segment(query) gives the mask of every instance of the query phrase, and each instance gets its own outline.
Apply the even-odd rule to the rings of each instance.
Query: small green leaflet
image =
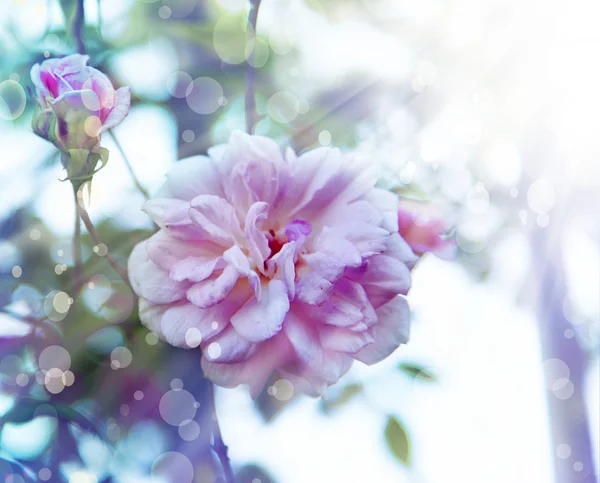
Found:
[[[432,382],[436,382],[438,379],[436,375],[427,370],[423,367],[416,364],[408,363],[400,363],[398,367],[399,369],[408,375],[413,378],[421,381]]]
[[[407,466],[410,466],[411,458],[411,448],[408,433],[402,424],[393,416],[389,416],[385,431],[385,436],[388,446],[396,458],[402,463]]]

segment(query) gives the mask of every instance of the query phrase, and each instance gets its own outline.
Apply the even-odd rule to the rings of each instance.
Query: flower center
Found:
[[[290,242],[295,242],[295,254],[297,254],[311,232],[313,227],[306,220],[296,219],[286,225],[283,231],[276,231],[272,229],[267,232],[266,235],[271,252],[269,259],[273,258],[276,254],[280,252],[283,246]]]
[[[287,242],[287,237],[276,234],[274,230],[269,230],[267,237],[268,241],[268,245],[271,251],[270,257],[275,256]]]

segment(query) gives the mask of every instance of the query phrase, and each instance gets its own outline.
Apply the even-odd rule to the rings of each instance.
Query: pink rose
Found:
[[[446,224],[439,218],[427,216],[423,214],[419,215],[414,211],[406,207],[400,206],[398,210],[398,217],[399,233],[417,255],[421,256],[427,252],[431,252],[437,255],[441,258],[449,258],[453,255],[456,246],[453,240],[443,237],[447,231]]]
[[[228,143],[211,148],[208,156],[198,156],[174,164],[158,197],[147,202],[143,208],[161,230],[134,248],[128,266],[132,287],[140,297],[140,320],[173,346],[201,348],[201,366],[207,378],[227,388],[246,383],[255,397],[275,369],[299,390],[318,394],[337,381],[356,359],[370,365],[382,360],[408,339],[410,313],[404,296],[410,288],[410,267],[417,258],[398,232],[396,195],[375,187],[375,176],[351,156],[330,148],[319,148],[297,156],[290,148],[284,154],[271,139],[235,132]]]
[[[32,67],[31,78],[36,90],[38,110],[32,121],[32,126],[35,133],[53,143],[63,152],[75,149],[85,149],[90,150],[99,146],[101,133],[120,124],[127,115],[130,108],[130,87],[125,87],[115,90],[111,82],[106,75],[94,68],[87,66],[88,56],[75,54],[63,58],[49,59]]]

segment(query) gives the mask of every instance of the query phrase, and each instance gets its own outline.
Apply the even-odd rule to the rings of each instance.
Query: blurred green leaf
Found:
[[[399,369],[411,377],[415,379],[430,382],[436,382],[438,379],[436,375],[427,370],[423,367],[416,364],[408,363],[400,363],[398,367]]]
[[[258,480],[262,483],[273,483],[273,478],[262,468],[255,465],[248,465],[241,468],[237,473],[235,477],[236,483],[253,483]]]
[[[359,383],[349,384],[350,385],[345,386],[337,396],[330,398],[326,400],[322,399],[322,408],[325,413],[327,413],[332,410],[337,409],[345,405],[357,395],[361,393],[364,388],[362,384]]]
[[[53,404],[45,401],[27,397],[22,397],[14,407],[0,419],[0,424],[11,423],[16,423],[18,424],[27,422],[31,420],[35,417],[44,416],[49,416],[56,417],[60,420],[75,425],[84,431],[92,433],[103,439],[105,439],[92,422],[76,410],[67,405],[59,404]]]
[[[269,422],[283,410],[295,399],[296,395],[295,392],[290,399],[281,400],[269,393],[269,388],[275,384],[280,378],[277,374],[273,374],[263,389],[254,402],[256,408],[265,422]]]
[[[393,416],[389,416],[385,431],[385,437],[388,445],[394,456],[402,463],[407,466],[409,466],[411,461],[411,448],[408,433],[402,424]]]

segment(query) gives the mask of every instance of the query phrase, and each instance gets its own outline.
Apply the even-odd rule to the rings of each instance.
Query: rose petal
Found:
[[[169,278],[168,273],[152,262],[148,256],[146,248],[146,241],[136,245],[133,250],[128,263],[128,271],[131,284],[133,291],[153,304],[168,304],[179,300],[185,297],[186,292],[189,287],[189,283],[173,281]]]
[[[116,102],[108,114],[103,123],[102,132],[112,129],[121,123],[126,118],[129,113],[131,104],[131,96],[130,87],[122,87],[116,90]]]
[[[406,300],[401,296],[397,296],[390,301],[377,309],[378,323],[369,329],[374,341],[352,357],[370,365],[378,362],[389,356],[399,345],[408,342],[410,323],[410,312]]]
[[[231,322],[240,335],[252,342],[260,342],[272,337],[280,331],[285,318],[289,310],[290,304],[286,289],[284,283],[278,279],[273,279],[263,288],[261,300],[259,301],[252,297],[238,312],[231,317]]]

